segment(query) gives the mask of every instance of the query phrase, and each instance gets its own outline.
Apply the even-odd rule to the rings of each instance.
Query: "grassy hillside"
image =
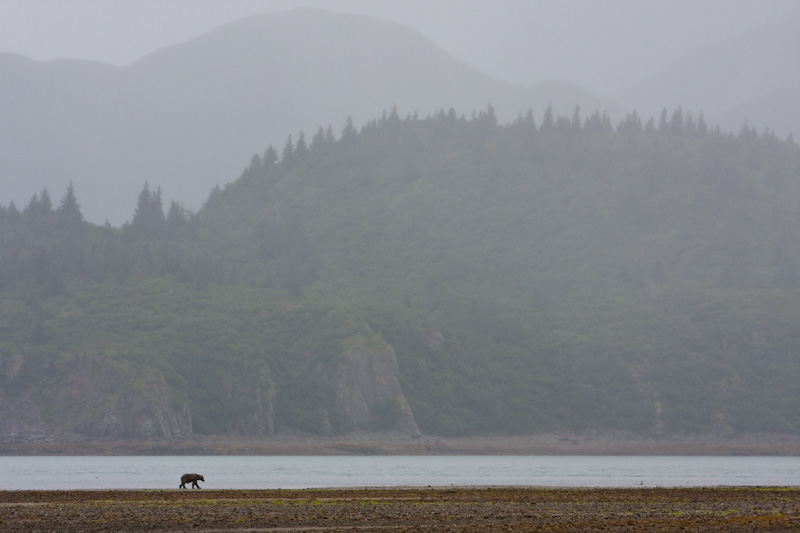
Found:
[[[341,413],[327,409],[342,390],[326,378],[341,369],[341,349],[354,340],[393,348],[403,391],[421,432],[432,434],[516,433],[557,429],[616,428],[661,432],[800,431],[800,399],[795,391],[800,372],[797,324],[800,320],[800,148],[748,130],[732,137],[681,111],[645,125],[634,115],[614,129],[603,115],[546,118],[537,126],[530,115],[500,127],[491,108],[467,120],[451,112],[424,119],[389,113],[358,131],[346,129],[339,138],[323,132],[255,157],[239,179],[212,193],[202,210],[190,217],[176,208],[164,217],[158,193],[144,189],[131,224],[119,228],[64,225],[65,208],[42,208],[40,198],[21,212],[4,207],[1,220],[3,287],[0,354],[22,353],[48,357],[90,350],[143,369],[154,368],[188,398],[196,433],[236,433],[247,408],[231,393],[269,373],[274,387],[276,431],[346,432],[358,428]],[[389,404],[375,406],[371,429],[391,428],[399,413]]]

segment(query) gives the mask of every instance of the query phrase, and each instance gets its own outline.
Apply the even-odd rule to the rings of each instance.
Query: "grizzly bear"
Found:
[[[193,473],[189,474],[188,473],[181,476],[181,483],[178,488],[186,488],[186,483],[191,482],[193,488],[201,489],[200,488],[197,482],[200,481],[204,481],[204,477],[201,475]]]

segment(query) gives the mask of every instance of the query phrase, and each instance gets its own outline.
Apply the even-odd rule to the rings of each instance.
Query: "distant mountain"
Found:
[[[719,122],[733,131],[738,132],[742,125],[746,123],[760,132],[767,128],[775,132],[780,138],[784,138],[790,134],[797,140],[800,135],[800,84],[796,87],[782,90],[775,93],[750,100],[733,107],[719,115]]]
[[[0,55],[0,178],[3,184],[3,205],[13,199],[20,207],[45,186],[56,200],[72,180],[88,219],[101,223],[106,219],[116,225],[131,217],[137,194],[145,181],[163,189],[164,200],[177,199],[191,209],[199,208],[215,184],[235,180],[247,159],[270,143],[279,148],[290,133],[296,139],[302,129],[309,138],[318,127],[332,125],[338,134],[348,116],[357,124],[395,106],[403,116],[417,112],[422,116],[451,107],[467,115],[492,103],[503,121],[533,108],[539,118],[548,104],[567,114],[578,104],[586,112],[604,108],[614,115],[618,110],[611,102],[595,98],[575,86],[554,83],[528,89],[498,81],[448,55],[423,36],[405,27],[369,18],[314,10],[298,10],[284,13],[250,17],[219,28],[193,40],[152,53],[131,66],[119,68],[92,62],[67,60],[39,63],[14,55]]]
[[[696,113],[702,110],[712,122],[737,132],[745,120],[761,129],[768,127],[783,137],[793,131],[796,137],[800,129],[800,63],[796,58],[800,47],[800,10],[796,10],[792,15],[778,23],[736,38],[706,46],[692,52],[659,74],[616,95],[617,100],[637,109],[643,116],[658,115],[662,108],[673,109],[679,106]]]

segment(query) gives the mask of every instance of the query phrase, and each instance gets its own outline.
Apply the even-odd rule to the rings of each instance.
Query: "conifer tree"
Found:
[[[294,145],[291,134],[290,136],[289,134],[283,148],[281,161],[284,165],[288,165],[293,162],[294,150]]]
[[[660,117],[659,121],[658,128],[659,133],[666,133],[669,127],[669,123],[667,119],[668,114],[666,108],[663,108]]]
[[[353,125],[352,117],[348,116],[346,123],[342,131],[341,140],[345,142],[350,142],[356,137],[357,133]]]
[[[682,107],[680,106],[674,110],[671,118],[670,125],[670,130],[672,134],[677,135],[682,135],[684,132],[684,121]]]
[[[552,105],[548,105],[545,111],[543,118],[542,124],[539,130],[543,132],[549,133],[553,131],[555,126],[555,119],[553,110]]]
[[[498,123],[494,106],[488,103],[486,111],[486,120],[488,125],[493,128],[497,126]]]
[[[166,218],[166,225],[169,231],[172,232],[184,226],[188,219],[186,211],[182,204],[172,199]]]
[[[702,137],[706,137],[708,134],[708,127],[704,119],[703,111],[701,111],[698,116],[696,128],[697,134]]]
[[[261,173],[263,167],[263,163],[260,155],[257,153],[251,157],[251,161],[246,171],[247,174],[253,175],[257,175]]]
[[[223,195],[221,187],[217,184],[210,192],[208,197],[205,202],[203,206],[204,209],[207,209],[212,206],[216,204]]]
[[[692,113],[688,112],[684,120],[684,133],[689,136],[696,136],[697,130],[696,122]]]
[[[24,209],[22,214],[34,216],[38,214],[39,210],[39,198],[38,193],[34,193],[33,195]]]
[[[584,131],[587,133],[592,133],[594,134],[603,132],[603,120],[598,110],[595,110],[591,116],[587,117],[584,126]]]
[[[573,114],[571,124],[572,130],[576,132],[581,131],[580,105],[576,105]]]
[[[311,145],[310,143],[310,148],[312,151],[321,148],[325,141],[325,134],[323,128],[320,126],[319,128],[312,138]]]
[[[295,154],[298,159],[302,159],[306,156],[308,152],[308,148],[303,131],[300,131],[297,142],[295,146]]]
[[[39,194],[35,193],[31,198],[23,213],[37,218],[43,216],[50,214],[52,211],[52,205],[48,190],[45,187]]]
[[[269,145],[264,154],[263,159],[263,164],[265,168],[272,167],[278,160],[278,154],[276,149],[271,145]]]
[[[143,189],[139,194],[131,226],[135,230],[142,233],[151,234],[158,234],[163,230],[165,221],[162,202],[162,196],[160,186],[156,192],[150,192],[149,183],[145,182]]]
[[[628,114],[624,120],[618,125],[617,130],[620,133],[628,135],[642,132],[642,122],[636,110],[634,110]]]
[[[329,144],[331,144],[335,142],[335,137],[332,126],[329,124],[325,132],[325,142]]]
[[[39,196],[39,207],[40,213],[45,214],[52,212],[52,204],[50,196],[46,187],[41,192]]]
[[[66,191],[61,201],[58,211],[60,218],[65,225],[71,227],[77,227],[81,225],[84,219],[74,191],[73,183],[70,181]]]
[[[528,130],[533,133],[537,129],[534,115],[533,110],[529,108],[525,117],[524,122]]]
[[[6,210],[7,217],[12,220],[17,218],[20,214],[19,210],[16,206],[15,202],[12,200],[9,204]]]

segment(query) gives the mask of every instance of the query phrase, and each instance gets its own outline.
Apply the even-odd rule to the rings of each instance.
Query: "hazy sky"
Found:
[[[252,14],[279,11],[300,7],[315,7],[374,16],[414,27],[451,54],[500,79],[527,85],[554,80],[572,81],[597,94],[606,95],[657,70],[701,43],[719,40],[774,21],[800,5],[796,0],[370,0],[0,0],[0,51],[19,53],[38,60],[68,57],[98,60],[120,65],[129,64],[145,54],[192,38],[223,23]]]

